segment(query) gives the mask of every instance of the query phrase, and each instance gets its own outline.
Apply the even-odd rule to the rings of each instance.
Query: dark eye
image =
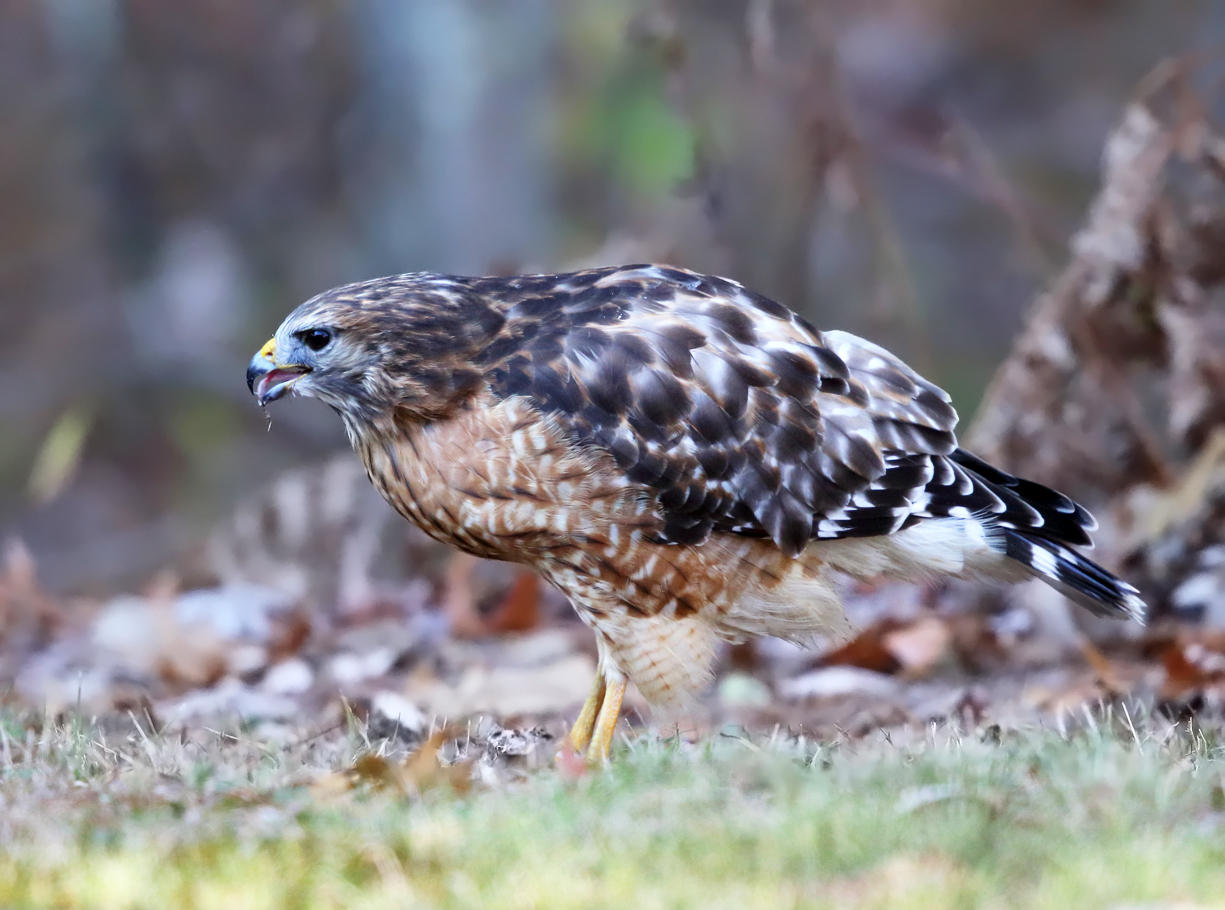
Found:
[[[310,349],[317,352],[322,350],[332,341],[332,334],[329,330],[323,329],[311,329],[296,333],[296,336]]]

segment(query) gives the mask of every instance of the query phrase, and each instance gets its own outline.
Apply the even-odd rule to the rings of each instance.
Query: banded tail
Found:
[[[1097,523],[1088,511],[1063,494],[1037,483],[1019,478],[997,469],[959,448],[949,456],[975,483],[975,487],[992,494],[1003,506],[977,512],[991,548],[1023,566],[1031,573],[1096,615],[1124,618],[1144,623],[1147,608],[1137,589],[1072,548],[1092,545],[1088,532],[1096,529]],[[935,511],[939,501],[934,496],[930,508]]]

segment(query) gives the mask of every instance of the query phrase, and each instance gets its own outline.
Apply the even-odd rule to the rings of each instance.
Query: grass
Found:
[[[0,906],[113,907],[634,907],[1104,907],[1177,902],[1215,904],[1225,892],[1225,750],[1209,734],[1152,720],[1139,731],[1107,714],[1069,736],[1038,730],[984,738],[933,728],[904,743],[880,737],[825,746],[780,737],[754,741],[721,736],[693,747],[638,738],[604,772],[569,781],[546,769],[508,786],[459,792],[443,785],[414,796],[368,783],[338,788],[338,775],[369,748],[357,730],[282,745],[267,736],[204,734],[196,738],[110,733],[80,722],[42,726],[0,713]]]

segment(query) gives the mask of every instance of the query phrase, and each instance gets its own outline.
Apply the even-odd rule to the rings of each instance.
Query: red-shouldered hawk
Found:
[[[852,632],[839,600],[836,576],[924,578],[940,575],[1041,578],[1095,613],[1143,619],[1145,606],[1133,588],[1073,550],[1096,525],[1085,509],[1054,490],[998,470],[957,447],[950,397],[889,352],[848,332],[820,331],[788,309],[729,280],[664,266],[632,265],[553,275],[477,278],[415,273],[356,283],[325,292],[296,308],[249,364],[247,382],[262,405],[290,391],[319,398],[337,411],[374,485],[397,511],[432,536],[473,554],[531,565],[566,595],[597,637],[599,665],[595,686],[570,734],[570,744],[593,760],[606,758],[628,680],[652,703],[674,703],[698,692],[709,680],[718,642],[765,634],[797,641],[846,639]]]

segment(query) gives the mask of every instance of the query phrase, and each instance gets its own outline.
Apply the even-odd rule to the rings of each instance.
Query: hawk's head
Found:
[[[322,293],[294,309],[247,367],[247,384],[262,406],[290,392],[322,399],[341,414],[350,428],[364,427],[382,416],[404,416],[425,420],[445,413],[480,384],[481,374],[470,365],[472,356],[496,334],[506,320],[492,304],[463,280],[419,272],[347,285]]]

